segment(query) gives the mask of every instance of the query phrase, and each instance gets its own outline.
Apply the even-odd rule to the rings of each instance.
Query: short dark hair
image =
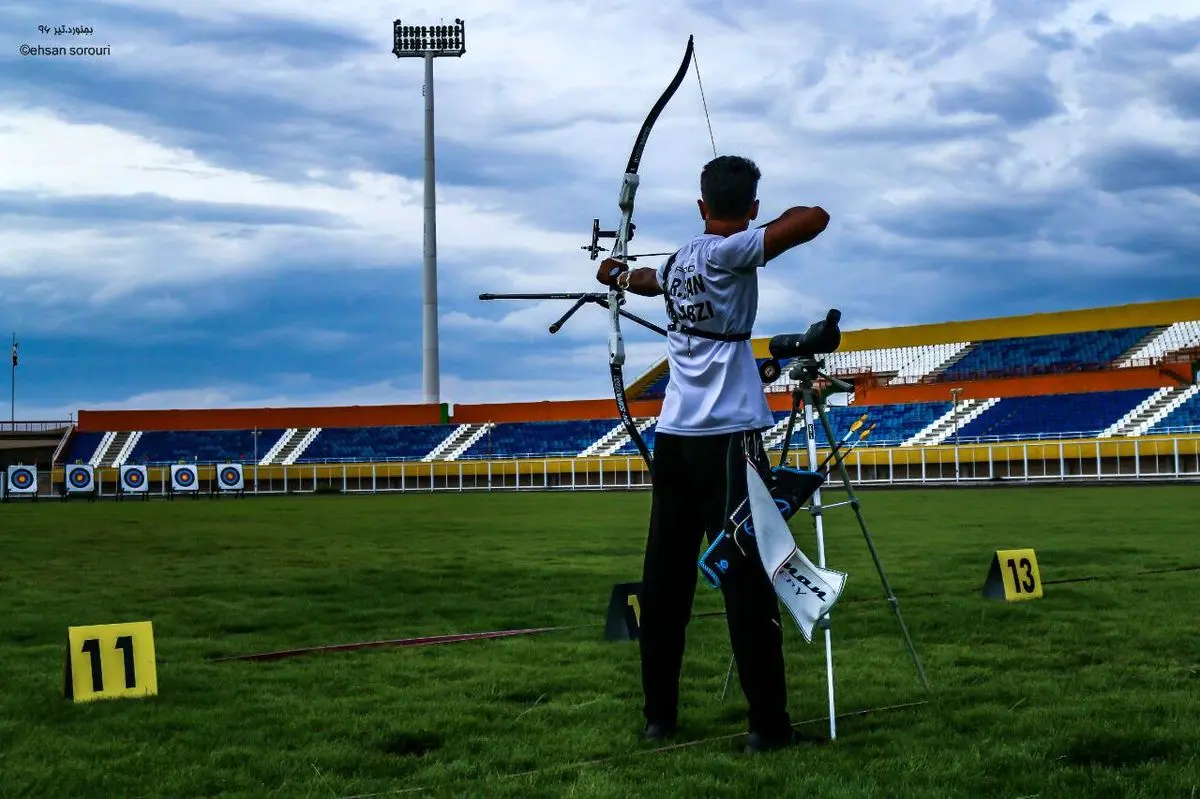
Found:
[[[708,162],[703,169],[701,176],[701,196],[707,207],[711,218],[722,220],[740,219],[749,212],[757,195],[757,186],[762,173],[752,160],[738,156],[720,156]]]

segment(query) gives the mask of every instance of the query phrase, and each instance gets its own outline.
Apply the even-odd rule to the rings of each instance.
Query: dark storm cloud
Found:
[[[1021,126],[1055,115],[1063,110],[1057,87],[1047,76],[1039,75],[1003,75],[987,76],[974,83],[936,86],[934,108],[944,114],[971,112],[997,117],[1010,125]]]

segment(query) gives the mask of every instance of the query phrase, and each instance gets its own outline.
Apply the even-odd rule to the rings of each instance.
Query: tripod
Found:
[[[929,689],[927,677],[899,608],[899,601],[895,596],[879,557],[861,510],[861,503],[853,490],[850,478],[817,389],[814,383],[819,378],[842,390],[853,391],[853,386],[823,373],[824,361],[810,356],[795,359],[788,375],[795,383],[792,406],[787,425],[780,465],[786,465],[795,422],[803,403],[806,434],[806,446],[810,470],[818,470],[814,415],[819,418],[828,441],[832,449],[830,457],[837,465],[842,484],[849,497],[847,501],[823,505],[821,499],[821,489],[817,489],[812,496],[809,511],[814,519],[818,551],[817,565],[824,568],[826,564],[823,519],[825,510],[849,505],[854,512],[881,581],[887,601],[894,611],[923,687]],[[829,708],[830,740],[836,739],[836,716],[831,624],[827,613],[816,623],[824,632]]]

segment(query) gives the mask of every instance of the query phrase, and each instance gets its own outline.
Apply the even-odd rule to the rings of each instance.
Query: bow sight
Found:
[[[590,260],[595,261],[600,253],[611,251],[607,248],[600,246],[599,242],[601,238],[608,238],[617,239],[617,230],[601,230],[599,218],[594,217],[590,244],[583,245],[579,248],[589,253]],[[640,258],[655,257],[664,257],[673,254],[668,252],[646,253],[626,255],[623,260],[628,261],[635,261]],[[628,226],[628,235],[627,240],[632,240],[637,226],[631,221]]]
[[[599,242],[601,238],[610,238],[615,239],[617,236],[617,230],[601,230],[599,218],[594,218],[592,232],[591,241],[589,245],[584,245],[579,249],[589,252],[590,259],[594,261],[598,257],[599,253],[607,251],[606,248],[600,246]],[[629,225],[628,239],[632,240],[636,226],[631,222]]]

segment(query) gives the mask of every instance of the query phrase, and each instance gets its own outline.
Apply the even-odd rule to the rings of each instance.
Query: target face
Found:
[[[196,469],[193,465],[178,464],[171,467],[172,490],[177,491],[191,492],[198,490],[198,479]]]
[[[243,467],[239,464],[228,463],[230,464],[216,464],[216,478],[217,486],[223,491],[229,491],[236,492],[244,490],[244,484]]]
[[[35,484],[36,480],[34,473],[29,467],[18,467],[10,473],[10,483],[15,491],[27,491]]]
[[[81,489],[87,488],[91,483],[91,475],[86,469],[80,468],[74,468],[69,471],[68,480],[73,487]]]
[[[134,470],[132,469],[125,472],[122,478],[124,483],[128,488],[137,489],[141,488],[144,484],[145,478],[142,470]]]

